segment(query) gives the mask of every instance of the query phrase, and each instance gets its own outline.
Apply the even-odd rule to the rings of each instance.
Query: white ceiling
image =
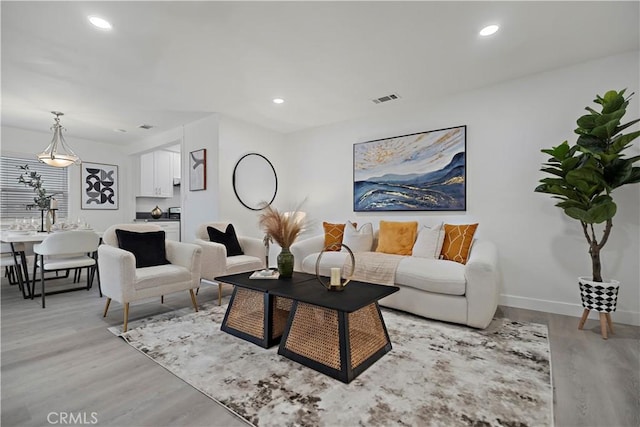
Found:
[[[120,144],[126,144],[218,112],[285,133],[375,113],[385,109],[400,109],[503,81],[639,48],[639,1],[628,2],[182,2],[1,2],[2,125],[45,131],[54,122],[50,110],[64,111],[63,124],[68,130],[67,136]],[[92,14],[101,16],[113,23],[113,31],[96,30],[86,20]],[[479,38],[478,31],[489,23],[499,23],[501,30],[490,38]],[[401,100],[376,105],[370,100],[395,92]],[[143,123],[157,126],[150,131],[136,128]],[[275,97],[285,98],[285,103],[277,106],[270,101]]]

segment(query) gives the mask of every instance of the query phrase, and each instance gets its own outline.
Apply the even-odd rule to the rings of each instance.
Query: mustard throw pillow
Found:
[[[458,262],[462,264],[466,264],[472,243],[474,234],[478,226],[477,222],[476,224],[468,224],[458,225],[444,224],[445,237],[442,252],[442,259]]]
[[[375,252],[402,255],[411,255],[413,246],[416,240],[418,224],[416,221],[406,222],[399,222],[385,221],[381,220],[379,228],[378,245]]]
[[[340,251],[343,239],[345,224],[336,224],[325,222],[323,222],[324,235],[324,244],[327,251]],[[357,223],[353,223],[355,228],[357,225]]]

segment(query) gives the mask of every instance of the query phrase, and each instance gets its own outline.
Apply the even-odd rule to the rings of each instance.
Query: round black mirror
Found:
[[[233,176],[233,188],[236,196],[242,205],[249,209],[257,211],[265,207],[264,203],[267,202],[269,206],[276,197],[277,189],[277,177],[275,169],[269,160],[263,155],[256,153],[249,153],[240,158],[234,167]]]

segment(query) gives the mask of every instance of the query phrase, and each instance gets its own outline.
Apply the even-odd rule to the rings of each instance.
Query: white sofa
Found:
[[[486,328],[491,321],[497,308],[499,289],[499,278],[497,250],[494,244],[488,240],[475,239],[465,265],[452,261],[404,256],[399,263],[395,276],[395,285],[401,287],[399,291],[379,301],[380,305],[412,313],[423,317],[462,324],[477,328]],[[295,258],[294,270],[308,273],[315,274],[316,260],[324,245],[324,235],[318,235],[295,243],[290,249]],[[342,267],[348,254],[344,252],[324,252],[319,269],[320,274],[328,276],[331,267]],[[378,242],[374,239],[372,250],[376,248]]]

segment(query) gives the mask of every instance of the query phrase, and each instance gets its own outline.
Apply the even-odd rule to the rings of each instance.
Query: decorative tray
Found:
[[[279,277],[279,272],[276,270],[259,270],[251,274],[250,279],[278,279]]]

